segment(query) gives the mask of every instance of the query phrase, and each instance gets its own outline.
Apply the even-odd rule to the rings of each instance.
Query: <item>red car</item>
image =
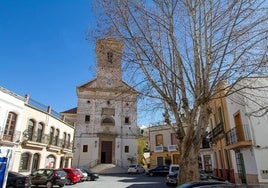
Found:
[[[62,168],[67,174],[67,180],[66,184],[68,185],[75,184],[81,181],[81,177],[80,174],[76,169],[72,168]]]

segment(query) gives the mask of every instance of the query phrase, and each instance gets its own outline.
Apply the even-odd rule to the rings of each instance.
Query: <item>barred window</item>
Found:
[[[83,145],[83,152],[88,152],[88,145]]]
[[[28,125],[28,140],[33,141],[34,127],[35,122],[33,120],[29,120]]]
[[[125,153],[129,153],[129,146],[125,146]]]
[[[43,131],[43,127],[44,127],[43,123],[39,123],[38,125],[37,132],[37,140],[35,141],[39,142],[42,142]]]
[[[12,141],[15,129],[15,127],[17,119],[17,114],[13,112],[9,112],[8,117],[5,128],[4,133],[4,140]]]
[[[90,115],[86,115],[85,118],[85,123],[89,123],[90,121]]]
[[[28,153],[22,153],[21,156],[19,170],[20,172],[29,171],[30,154]]]

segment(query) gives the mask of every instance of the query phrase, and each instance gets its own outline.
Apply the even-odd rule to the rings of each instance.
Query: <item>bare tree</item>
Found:
[[[124,59],[125,65],[128,69],[128,78],[136,78],[132,80],[143,94],[161,101],[159,108],[164,108],[166,124],[176,124],[177,136],[179,141],[180,157],[180,170],[185,173],[180,173],[179,178],[180,183],[199,179],[198,164],[198,157],[201,143],[205,133],[210,113],[209,103],[216,95],[215,90],[218,84],[224,81],[229,83],[227,90],[233,91],[233,85],[237,82],[250,76],[267,75],[267,21],[268,15],[267,2],[259,0],[236,0],[232,1],[220,0],[153,0],[149,1],[135,0],[96,0],[96,13],[98,13],[98,23],[95,29],[96,37],[114,37],[125,43]],[[187,127],[183,128],[184,123]]]

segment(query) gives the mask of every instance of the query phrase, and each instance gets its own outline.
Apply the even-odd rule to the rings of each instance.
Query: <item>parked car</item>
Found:
[[[171,186],[177,186],[178,181],[177,176],[178,178],[178,170],[177,172],[173,172],[169,173],[166,177],[166,185]]]
[[[48,188],[52,188],[54,186],[52,185],[57,185],[61,187],[64,187],[66,183],[66,179],[67,175],[64,170],[59,169],[55,169],[43,168],[44,169],[39,169],[34,172],[29,176],[31,181],[32,185],[38,186],[39,185],[44,185]]]
[[[170,174],[176,172],[178,172],[180,167],[179,166],[178,164],[171,164],[169,167],[169,172]]]
[[[68,185],[75,184],[81,181],[80,173],[76,170],[73,168],[62,168],[62,170],[64,170],[67,174],[67,179],[66,184]]]
[[[169,172],[169,166],[159,166],[153,169],[147,170],[149,171],[145,174],[148,174],[150,176],[166,176]]]
[[[87,173],[83,172],[81,169],[77,168],[74,170],[77,170],[80,174],[80,180],[81,182],[86,181],[88,176]]]
[[[31,183],[29,177],[24,175],[17,172],[10,171],[9,170],[6,184],[6,188],[29,188],[31,187]]]
[[[87,173],[88,177],[87,175],[87,181],[94,181],[99,178],[99,174],[96,173],[86,169],[81,169],[83,173],[84,172]]]
[[[129,166],[127,172],[130,173],[144,173],[145,171],[145,169],[140,165],[136,164],[132,164],[130,165]]]

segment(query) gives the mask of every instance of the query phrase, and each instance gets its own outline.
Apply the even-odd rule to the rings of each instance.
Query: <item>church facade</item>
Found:
[[[78,100],[78,107],[62,113],[63,117],[75,123],[74,154],[72,164],[73,167],[86,168],[90,168],[102,163],[111,163],[121,167],[125,167],[132,163],[137,162],[137,137],[138,133],[137,120],[137,98],[138,92],[122,80],[122,65],[121,65],[123,49],[123,43],[110,38],[98,39],[96,44],[97,66],[97,71],[96,78],[76,88]]]

